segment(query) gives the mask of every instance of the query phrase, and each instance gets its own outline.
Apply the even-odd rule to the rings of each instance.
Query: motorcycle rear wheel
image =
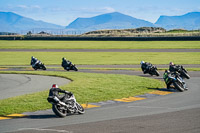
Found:
[[[52,108],[53,112],[57,115],[56,116],[60,117],[64,117],[67,116],[67,111],[65,110],[60,109],[60,107],[58,105],[54,104],[53,103]]]

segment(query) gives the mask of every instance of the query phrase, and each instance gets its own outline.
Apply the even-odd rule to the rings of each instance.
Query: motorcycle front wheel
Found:
[[[176,82],[173,83],[175,88],[176,89],[181,92],[185,91],[184,90],[183,86],[182,88],[181,86],[182,85],[180,85]]]
[[[53,112],[57,115],[55,116],[61,117],[65,117],[67,115],[67,111],[63,109],[65,108],[64,107],[56,105],[57,104],[53,104],[52,107]]]
[[[78,71],[77,67],[75,66],[73,67],[74,71]]]
[[[44,70],[46,70],[46,67],[44,66],[41,68]]]
[[[78,113],[81,114],[85,113],[85,111],[83,107],[78,103],[76,103]]]
[[[181,76],[188,78],[186,79],[190,79],[190,77],[188,73],[184,72],[180,73],[183,75]]]
[[[158,76],[161,74],[156,70],[155,71],[155,75]]]

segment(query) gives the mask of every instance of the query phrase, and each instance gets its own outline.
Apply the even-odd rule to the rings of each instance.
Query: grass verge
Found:
[[[104,65],[111,64],[139,64],[141,60],[142,60],[153,63],[154,64],[167,64],[172,61],[176,63],[177,64],[200,64],[200,53],[198,52],[164,52],[165,53],[157,52],[144,52],[146,53],[138,52],[132,52],[134,53],[128,52],[77,52],[0,52],[0,58],[1,60],[0,65],[30,65],[31,56],[35,56],[36,57],[40,60],[47,65],[60,65],[62,61],[62,57],[65,57],[71,61],[75,64],[89,64],[87,65],[98,64]]]
[[[0,43],[0,49],[200,49],[200,41],[9,41],[1,40]]]
[[[28,74],[34,74],[54,76],[62,77],[67,78],[74,81],[60,88],[70,91],[72,91],[75,95],[79,103],[86,103],[103,101],[132,96],[143,94],[152,91],[152,89],[162,88],[165,86],[163,82],[153,79],[146,78],[142,77],[125,75],[109,74],[101,74],[73,72],[59,72],[37,71],[10,71],[5,72],[1,71],[0,73],[5,73]],[[51,104],[48,103],[46,99],[48,96],[48,90],[43,91],[31,94],[28,94],[11,98],[0,100],[0,117],[8,114],[17,113],[21,113],[31,111],[42,110],[51,108]]]

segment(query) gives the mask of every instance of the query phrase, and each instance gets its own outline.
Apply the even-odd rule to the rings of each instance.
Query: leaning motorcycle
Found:
[[[152,76],[153,75],[159,76],[160,74],[157,69],[157,67],[152,65],[149,70],[149,74]]]
[[[183,78],[191,79],[190,78],[190,77],[186,69],[181,65],[182,66],[178,66],[178,71],[177,72],[181,74],[179,75]]]
[[[149,65],[148,68],[142,68],[144,69],[148,69],[147,72],[148,73],[152,76],[154,75],[159,76],[160,74],[157,69],[157,67],[153,65]],[[142,67],[143,67],[143,66],[142,65]]]
[[[67,102],[64,102],[60,101],[57,97],[49,97],[47,98],[48,102],[52,104],[52,108],[53,112],[57,115],[56,116],[60,117],[64,117],[68,115],[69,114],[76,114],[74,113],[83,114],[85,112],[83,107],[77,102],[76,101],[75,96],[72,94],[70,97],[69,95],[66,101]]]
[[[39,62],[35,64],[35,66],[32,65],[34,64],[31,64],[33,69],[35,70],[39,69],[46,70],[46,67],[43,63]]]
[[[171,86],[175,89],[181,92],[183,92],[183,91],[188,89],[186,86],[186,84],[184,80],[182,78],[179,73],[175,72],[170,74],[166,72],[163,74],[163,78],[166,84],[166,85],[171,87]]]
[[[71,70],[78,71],[78,67],[77,69],[76,65],[72,64],[68,65],[64,65],[63,68],[68,71]]]

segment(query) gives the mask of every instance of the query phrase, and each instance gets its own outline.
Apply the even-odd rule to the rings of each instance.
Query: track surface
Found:
[[[190,89],[188,91],[180,93],[176,92],[170,95],[153,97],[145,100],[128,103],[118,103],[105,105],[99,108],[87,109],[85,115],[72,115],[62,119],[55,116],[51,110],[34,112],[32,113],[28,112],[29,116],[24,118],[20,118],[8,120],[4,120],[0,121],[0,132],[16,132],[25,133],[29,132],[34,133],[62,132],[79,133],[93,133],[94,131],[99,132],[126,132],[128,133],[133,131],[143,133],[150,132],[171,132],[175,133],[184,132],[200,132],[200,112],[199,114],[200,106],[200,96],[199,98],[200,90],[199,88],[200,84],[200,80],[199,76],[195,76],[186,81]],[[126,74],[122,70],[119,74]],[[137,73],[133,73],[131,74],[137,75]],[[112,72],[105,72],[108,73],[114,73]],[[199,71],[197,75],[200,75]],[[148,75],[142,75],[148,77]]]
[[[188,83],[189,90],[185,92],[176,92],[169,95],[152,97],[145,100],[127,103],[121,103],[109,104],[102,106],[98,108],[86,109],[86,113],[83,115],[71,115],[65,118],[57,118],[51,110],[43,111],[32,112],[28,112],[29,116],[23,118],[19,118],[7,120],[0,120],[0,132],[37,133],[55,133],[59,132],[70,133],[92,133],[96,132],[105,133],[120,133],[118,132],[129,133],[135,132],[144,133],[166,133],[170,132],[177,133],[183,132],[184,133],[200,133],[200,96],[199,98],[200,90],[200,72],[190,72],[189,74],[193,77],[189,80],[186,80],[187,85]],[[151,77],[148,75],[143,75],[141,72],[124,70],[87,70],[82,69],[81,72],[87,72],[113,74],[122,74],[137,75],[147,77]],[[156,79],[162,79],[162,71],[161,76]],[[195,51],[192,52],[199,52],[199,50]],[[187,52],[185,50],[181,52]],[[177,50],[172,52],[178,52]]]
[[[70,81],[66,79],[62,78],[55,77],[49,76],[28,75],[18,74],[0,74],[0,95],[0,99],[5,99],[11,97],[17,96],[30,93],[37,92],[44,90],[49,90],[47,89],[51,88],[52,83],[56,83],[59,85],[61,85],[69,83]]]
[[[0,49],[0,52],[200,52],[200,49]]]

